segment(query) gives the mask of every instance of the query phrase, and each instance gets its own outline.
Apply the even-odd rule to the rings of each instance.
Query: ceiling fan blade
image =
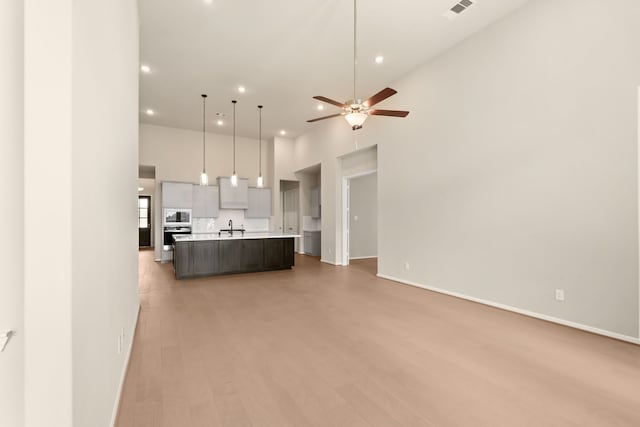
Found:
[[[318,100],[337,106],[341,108],[346,108],[347,106],[346,104],[327,98],[323,96],[315,96],[312,98]]]
[[[371,115],[387,116],[398,117],[406,117],[409,113],[409,111],[389,110],[385,110],[375,109],[369,111],[370,116]]]
[[[378,103],[397,93],[394,89],[389,88],[385,88],[365,101],[363,104],[365,107],[369,108]]]
[[[311,123],[327,119],[344,115],[343,113],[337,113],[339,114],[335,114],[318,118],[309,120],[307,120],[307,123]]]

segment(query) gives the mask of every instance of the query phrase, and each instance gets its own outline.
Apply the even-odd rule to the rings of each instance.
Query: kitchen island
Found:
[[[203,277],[217,275],[289,269],[294,265],[294,239],[300,237],[299,235],[276,233],[237,232],[232,235],[221,233],[183,235],[175,236],[173,264],[177,279]]]

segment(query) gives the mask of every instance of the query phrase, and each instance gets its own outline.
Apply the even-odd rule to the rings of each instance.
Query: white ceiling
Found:
[[[315,126],[305,120],[338,112],[338,108],[325,104],[325,111],[318,111],[313,95],[322,95],[341,101],[352,98],[352,58],[353,4],[351,0],[213,0],[211,5],[202,0],[139,0],[141,63],[152,67],[152,73],[140,75],[140,121],[146,123],[196,130],[202,129],[202,106],[200,94],[207,93],[207,131],[231,134],[231,99],[237,99],[237,134],[257,138],[258,128],[257,104],[263,104],[263,138],[272,137],[283,128],[291,138]],[[357,97],[364,99],[397,80],[428,60],[520,6],[529,0],[481,0],[451,22],[441,15],[458,0],[359,0],[358,5],[358,45],[359,71]],[[215,122],[214,112],[227,113],[226,125],[219,127]],[[380,53],[386,59],[382,65],[375,64],[374,57]],[[247,87],[245,95],[237,92],[238,84]],[[157,112],[153,117],[143,113],[148,107]],[[402,105],[403,109],[411,110],[411,105]]]

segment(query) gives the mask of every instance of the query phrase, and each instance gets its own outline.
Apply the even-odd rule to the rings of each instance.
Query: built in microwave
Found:
[[[163,226],[190,226],[192,222],[192,210],[183,208],[163,208]]]

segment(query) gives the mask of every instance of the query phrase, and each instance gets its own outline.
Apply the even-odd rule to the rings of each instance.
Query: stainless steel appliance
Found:
[[[185,226],[190,227],[192,223],[192,210],[187,208],[163,208],[163,227],[178,227]]]
[[[191,234],[191,227],[183,226],[176,227],[172,226],[165,226],[163,232],[163,250],[169,252],[173,252],[173,246],[172,246],[174,242],[173,237],[175,235],[187,234]]]

